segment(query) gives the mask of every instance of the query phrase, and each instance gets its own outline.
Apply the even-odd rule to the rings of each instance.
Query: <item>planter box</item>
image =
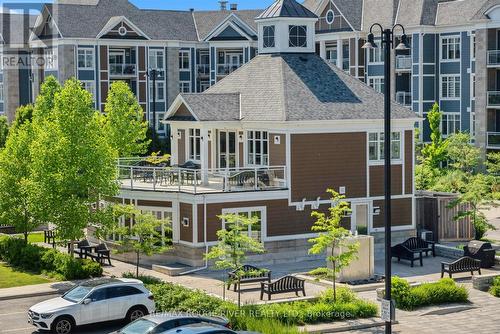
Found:
[[[338,276],[340,282],[363,280],[372,278],[374,275],[374,237],[372,236],[358,235],[360,236],[354,236],[347,241],[351,243],[359,242],[358,258],[352,261],[348,267],[342,269]],[[331,248],[327,250],[327,254],[331,254]],[[328,261],[328,267],[331,268],[331,263]]]

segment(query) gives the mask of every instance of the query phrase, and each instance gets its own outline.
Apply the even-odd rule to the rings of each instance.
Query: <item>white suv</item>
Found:
[[[66,334],[71,333],[75,326],[121,319],[132,321],[150,313],[154,312],[155,306],[151,292],[145,288],[142,282],[134,279],[101,278],[87,281],[71,289],[61,297],[51,299],[37,304],[31,307],[28,312],[28,322],[42,330],[49,330],[58,334]]]

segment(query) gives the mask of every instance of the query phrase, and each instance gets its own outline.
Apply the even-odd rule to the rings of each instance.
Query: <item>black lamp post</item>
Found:
[[[404,27],[399,24],[394,25],[391,29],[384,29],[380,24],[376,23],[371,26],[367,41],[362,48],[369,49],[373,49],[379,47],[375,44],[374,35],[372,31],[374,27],[379,27],[381,31],[381,41],[384,54],[384,93],[385,97],[384,104],[384,187],[385,191],[384,208],[385,246],[385,299],[389,305],[390,319],[386,323],[385,330],[386,334],[392,333],[392,325],[391,321],[393,314],[393,307],[391,299],[391,205],[391,112],[391,51],[394,47],[396,50],[406,50],[410,48],[407,45],[407,38]],[[402,30],[402,34],[400,43],[395,47],[395,38],[394,31],[399,26]]]
[[[152,82],[152,98],[153,102],[152,115],[152,151],[155,151],[157,149],[156,146],[157,135],[156,130],[156,83],[157,78],[159,78],[163,75],[163,71],[155,68],[154,69],[150,69],[147,73],[147,75]]]

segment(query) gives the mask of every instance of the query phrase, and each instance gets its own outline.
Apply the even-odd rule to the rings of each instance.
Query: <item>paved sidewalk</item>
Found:
[[[67,291],[75,284],[71,282],[53,282],[51,283],[47,283],[41,284],[0,289],[0,300],[8,300],[12,299],[34,297],[38,296],[55,295],[61,294]]]

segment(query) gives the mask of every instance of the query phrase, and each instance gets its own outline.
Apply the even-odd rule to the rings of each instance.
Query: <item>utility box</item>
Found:
[[[357,259],[355,259],[346,267],[342,269],[338,276],[338,281],[343,282],[363,280],[374,278],[374,236],[359,235],[357,236],[353,236],[347,240],[351,243],[359,242],[359,246]],[[331,262],[328,262],[327,266],[331,269],[332,267]],[[329,248],[326,253],[331,255],[331,248]],[[335,254],[338,254],[338,250],[335,250]]]

